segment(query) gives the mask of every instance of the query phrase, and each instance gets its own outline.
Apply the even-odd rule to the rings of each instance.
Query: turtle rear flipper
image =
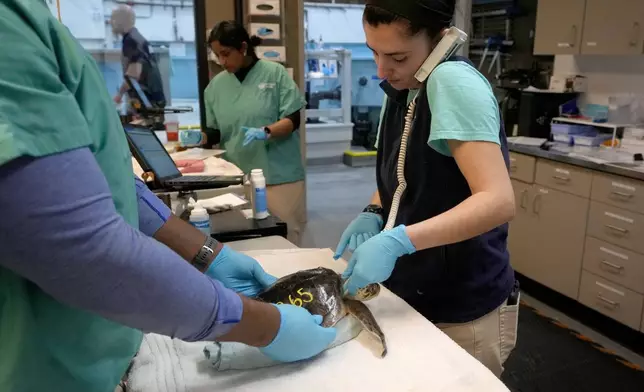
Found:
[[[349,299],[345,299],[345,305],[347,309],[348,315],[360,321],[364,331],[368,332],[369,336],[372,338],[370,343],[374,343],[371,348],[377,356],[384,357],[387,353],[387,349],[385,337],[383,333],[370,310],[366,305],[359,301]]]
[[[356,317],[351,317],[349,314],[337,322],[334,326],[336,330],[336,337],[332,343],[327,348],[327,350],[343,344],[357,337],[363,330],[363,326],[360,320]]]

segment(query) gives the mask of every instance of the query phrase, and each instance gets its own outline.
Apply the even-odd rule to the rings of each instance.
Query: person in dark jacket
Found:
[[[111,16],[111,24],[113,33],[122,36],[122,64],[124,77],[128,76],[137,80],[148,99],[153,106],[161,108],[166,105],[166,98],[163,89],[163,85],[158,65],[154,57],[151,53],[149,43],[135,26],[136,17],[134,11],[130,6],[124,5],[120,5],[113,10]],[[115,103],[121,104],[123,95],[131,91],[128,83],[124,80],[114,98]]]

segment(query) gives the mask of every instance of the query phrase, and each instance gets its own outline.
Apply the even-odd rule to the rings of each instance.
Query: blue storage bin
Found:
[[[581,135],[592,136],[597,134],[597,131],[592,126],[575,124],[559,123],[551,123],[551,133],[554,135]]]
[[[575,124],[561,123],[551,123],[551,133],[555,142],[565,143],[571,145],[574,143],[574,136],[577,135],[589,137],[593,137],[597,135],[597,131],[594,127],[586,125]]]

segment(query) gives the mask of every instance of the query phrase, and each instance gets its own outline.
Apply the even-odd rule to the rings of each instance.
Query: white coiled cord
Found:
[[[395,223],[401,199],[407,185],[406,180],[404,175],[405,171],[405,164],[408,140],[410,135],[416,107],[416,96],[409,105],[405,119],[405,123],[400,145],[398,161],[397,162],[397,175],[398,185],[395,191],[389,213],[387,223],[384,228],[385,231],[392,229]]]

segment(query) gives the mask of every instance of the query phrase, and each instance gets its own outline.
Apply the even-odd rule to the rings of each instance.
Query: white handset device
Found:
[[[438,44],[430,54],[422,65],[415,74],[415,77],[421,84],[426,80],[437,65],[452,55],[466,42],[468,37],[466,33],[452,25],[447,31]]]

